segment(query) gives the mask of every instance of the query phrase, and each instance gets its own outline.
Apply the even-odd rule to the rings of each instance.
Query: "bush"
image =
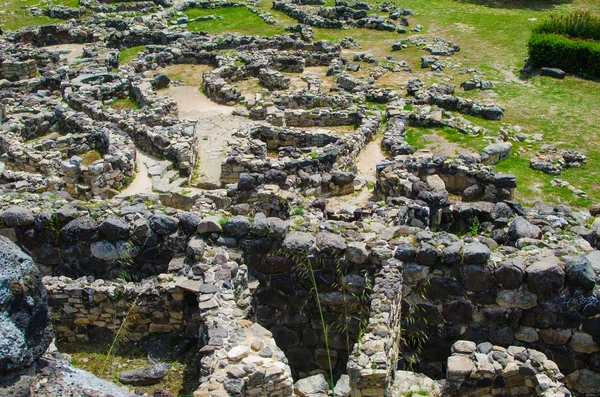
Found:
[[[587,40],[600,40],[600,18],[591,14],[587,11],[578,11],[564,15],[553,14],[548,20],[541,23],[533,29],[533,33],[544,33],[560,35]]]
[[[554,34],[533,33],[528,44],[529,50],[529,60],[532,65],[538,67],[555,67],[570,72],[580,74],[586,76],[600,77],[600,43],[576,40],[572,40],[567,37]]]

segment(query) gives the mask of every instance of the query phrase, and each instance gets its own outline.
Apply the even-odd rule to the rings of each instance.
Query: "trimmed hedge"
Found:
[[[573,40],[563,36],[552,34],[545,34],[533,33],[528,44],[529,50],[529,60],[532,65],[538,67],[555,67],[572,73],[576,73],[585,76],[600,77],[600,43],[587,41]]]

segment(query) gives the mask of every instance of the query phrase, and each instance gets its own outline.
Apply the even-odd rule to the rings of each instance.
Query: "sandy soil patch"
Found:
[[[45,47],[44,48],[50,51],[65,51],[66,53],[60,55],[61,59],[65,61],[69,64],[73,64],[80,60],[83,54],[83,49],[85,45],[83,44],[63,44],[61,45],[56,45]]]

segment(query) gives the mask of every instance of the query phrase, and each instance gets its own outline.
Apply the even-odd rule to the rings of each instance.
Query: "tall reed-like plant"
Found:
[[[324,317],[324,313],[320,298],[319,291],[315,276],[315,272],[310,258],[307,257],[300,261],[297,269],[302,273],[309,278],[312,285],[312,289],[314,293],[317,306],[323,331],[326,351],[328,360],[330,388],[332,392],[335,386],[334,382],[333,369],[331,358],[331,351],[329,343],[329,329]]]

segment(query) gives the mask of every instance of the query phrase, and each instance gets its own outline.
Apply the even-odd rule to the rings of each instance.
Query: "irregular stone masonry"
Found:
[[[401,312],[402,288],[397,287],[402,284],[402,262],[396,259],[390,258],[381,262],[381,268],[375,276],[375,280],[370,299],[371,304],[368,323],[364,333],[356,344],[349,358],[347,368],[351,389],[359,390],[362,396],[384,396],[391,383],[390,374],[396,365],[401,333]]]
[[[468,155],[451,162],[440,157],[418,158],[403,155],[405,125],[448,126],[472,135],[485,130],[438,107],[496,117],[499,111],[453,97],[454,86],[440,85],[425,90],[418,80],[409,82],[409,99],[373,84],[381,75],[406,69],[408,64],[357,53],[356,61],[378,64],[362,80],[342,71],[360,67],[340,59],[341,46],[311,39],[312,30],[303,25],[290,28],[295,34],[269,38],[231,35],[215,36],[183,30],[189,18],[174,14],[193,3],[184,3],[149,16],[90,16],[89,21],[21,30],[2,37],[0,45],[13,61],[33,60],[43,76],[15,82],[2,81],[2,115],[8,167],[30,171],[44,168],[45,176],[11,170],[0,164],[2,235],[11,237],[32,253],[46,274],[118,278],[126,261],[129,274],[144,280],[134,288],[165,282],[195,295],[200,312],[201,364],[201,396],[254,395],[273,397],[292,394],[292,375],[300,378],[330,367],[309,278],[297,273],[303,261],[284,254],[295,253],[312,262],[326,319],[335,376],[342,375],[335,396],[353,387],[363,394],[381,396],[388,388],[396,365],[406,365],[412,352],[401,332],[423,331],[427,335],[421,368],[429,374],[442,375],[451,344],[459,338],[540,348],[569,372],[576,390],[591,391],[598,370],[596,252],[598,232],[583,214],[561,207],[525,209],[511,200],[516,184],[514,177],[494,173],[481,165],[482,155]],[[234,88],[236,82],[260,77],[274,89],[287,89],[285,72],[302,73],[307,66],[331,66],[327,73],[340,75],[331,95],[322,93],[319,78],[306,72],[307,91],[274,94],[246,102],[248,109],[239,112],[286,128],[265,124],[240,128],[230,148],[226,190],[169,192],[170,184],[160,188],[162,194],[145,194],[132,199],[118,194],[108,203],[94,197],[115,195],[133,168],[136,146],[159,158],[149,174],[171,181],[177,170],[168,170],[171,163],[187,177],[196,164],[194,122],[178,121],[175,101],[156,95],[145,73],[164,66],[189,63],[215,67],[205,77],[206,92],[219,102],[233,104],[246,100]],[[389,104],[384,145],[396,158],[379,166],[377,191],[383,201],[333,210],[322,197],[305,204],[300,195],[335,195],[354,191],[356,157],[376,133],[381,120],[353,104],[368,101]],[[390,13],[390,18],[366,17],[369,4],[337,2],[335,7],[314,9],[316,17],[364,27],[403,30],[410,14],[392,4],[382,4],[377,10]],[[57,51],[36,50],[26,44],[86,43],[81,60],[68,66]],[[436,72],[447,65],[438,60],[460,48],[438,37],[424,46],[433,55],[421,61]],[[94,145],[104,158],[84,168],[77,157],[61,161],[79,147]],[[108,48],[124,48],[135,45],[147,46],[137,59],[111,72],[118,64],[119,52]],[[329,131],[298,131],[288,126],[358,125],[346,134]],[[132,98],[141,109],[115,110],[103,105],[119,98]],[[91,323],[68,337],[111,331]],[[455,203],[447,192],[460,192],[464,201],[484,199],[495,202]],[[350,319],[346,333],[335,327],[337,317]],[[312,376],[295,385],[301,394],[316,378]],[[65,190],[19,196],[14,191]],[[444,232],[425,232],[425,228],[462,232],[461,238]],[[327,392],[325,376],[320,381],[318,394]],[[92,205],[71,200],[73,196],[92,200]],[[153,316],[151,324],[161,325],[165,317]],[[269,20],[254,1],[254,12]],[[228,3],[202,2],[201,8]],[[191,212],[161,207],[156,201]],[[168,316],[188,318],[173,309]],[[249,322],[251,317],[270,330]],[[44,136],[51,131],[68,136]],[[12,156],[25,151],[25,160]]]
[[[426,90],[422,90],[423,84],[419,79],[414,78],[409,80],[408,90],[408,94],[416,98],[411,102],[417,105],[432,104],[447,110],[457,111],[464,114],[481,117],[486,119],[495,120],[501,120],[503,116],[503,109],[496,105],[481,105],[471,100],[453,96],[454,86],[444,85],[446,86],[432,86]]]
[[[80,4],[87,9],[97,12],[106,13],[129,12],[136,12],[145,13],[153,11],[155,9],[156,5],[154,1],[143,1],[121,2],[114,2],[117,4],[102,4],[105,2],[98,2],[94,0],[81,0]],[[69,16],[69,13],[65,14]]]
[[[594,348],[593,339],[588,335],[594,335],[594,303],[586,299],[579,299],[585,295],[574,292],[566,301],[569,306],[573,305],[571,310],[584,314],[582,321],[583,329],[569,334],[572,340],[567,345],[574,349],[572,354],[560,356],[561,346],[553,344],[562,339],[566,333],[563,329],[547,328],[544,324],[557,324],[558,318],[558,313],[562,313],[563,304],[551,303],[556,301],[556,295],[552,292],[548,293],[546,289],[550,286],[558,290],[571,291],[562,285],[584,291],[594,284],[594,279],[589,278],[589,271],[593,267],[588,263],[570,262],[566,266],[566,277],[562,279],[562,284],[553,284],[555,275],[560,277],[560,265],[544,266],[538,263],[540,257],[544,259],[549,251],[544,251],[539,254],[531,250],[523,251],[510,251],[508,247],[493,253],[494,257],[498,256],[502,258],[498,262],[511,261],[519,256],[533,255],[524,260],[532,264],[523,268],[527,278],[513,279],[511,271],[500,270],[502,266],[496,266],[496,270],[492,272],[494,281],[490,283],[488,275],[489,262],[498,263],[484,247],[483,243],[492,244],[491,239],[481,239],[478,244],[472,237],[465,238],[462,243],[463,247],[457,251],[449,248],[455,243],[460,243],[460,239],[445,233],[417,233],[418,229],[396,226],[381,225],[381,229],[376,233],[361,231],[369,243],[363,246],[361,241],[351,241],[342,243],[339,238],[335,238],[330,232],[317,238],[309,240],[310,252],[321,255],[327,255],[335,247],[345,253],[345,259],[349,262],[357,264],[365,264],[369,263],[376,265],[383,263],[384,267],[389,263],[385,261],[393,257],[404,263],[402,270],[403,283],[407,286],[404,298],[407,303],[414,304],[413,299],[421,296],[419,283],[428,279],[428,274],[434,273],[433,277],[429,278],[429,284],[425,284],[423,296],[433,301],[426,302],[416,301],[423,309],[422,314],[412,315],[421,321],[419,316],[431,316],[422,322],[437,335],[439,324],[435,322],[440,320],[435,311],[428,311],[431,305],[437,306],[444,322],[442,328],[449,331],[448,338],[452,339],[454,334],[452,330],[458,326],[466,327],[467,335],[480,335],[477,330],[483,327],[491,327],[485,324],[495,324],[480,336],[495,343],[511,343],[515,340],[502,339],[510,326],[497,323],[492,312],[485,314],[487,310],[497,310],[497,305],[503,308],[508,304],[505,318],[513,318],[511,313],[523,310],[522,321],[539,321],[539,323],[524,322],[520,326],[518,340],[530,341],[529,336],[532,332],[529,328],[536,332],[541,341],[552,341],[549,346],[560,365],[565,365],[567,356],[583,363],[582,357],[592,357]],[[209,266],[215,273],[212,277],[216,277],[224,267],[230,270],[237,268],[231,261],[221,259],[218,252],[210,253],[212,249],[205,248],[202,252],[197,250],[204,245],[200,243],[197,236],[187,234],[190,227],[186,219],[194,215],[180,213],[177,230],[174,226],[177,218],[172,219],[158,211],[143,216],[149,219],[150,229],[156,232],[171,234],[160,234],[159,240],[153,239],[152,245],[143,249],[152,249],[145,254],[143,250],[138,253],[133,252],[132,260],[145,262],[150,258],[161,258],[162,263],[156,263],[155,271],[163,266],[167,266],[169,270],[177,274],[191,276],[191,280],[200,280],[205,277],[206,265],[196,259],[186,263],[185,257],[192,258],[215,258],[216,263]],[[271,274],[273,270],[284,271],[282,266],[286,262],[271,261],[265,260],[270,256],[265,256],[252,259],[247,254],[260,252],[258,247],[265,247],[260,238],[261,234],[279,240],[288,240],[283,244],[286,249],[290,249],[303,240],[287,229],[291,223],[277,219],[270,219],[262,220],[260,216],[255,216],[253,223],[243,217],[237,217],[231,218],[221,225],[219,218],[213,215],[200,215],[200,220],[194,222],[191,231],[202,232],[207,242],[216,241],[217,245],[239,246],[243,247],[248,265],[252,271],[262,272]],[[2,219],[5,225],[13,229],[12,235],[19,238],[20,242],[31,250],[38,261],[45,261],[41,255],[44,251],[48,252],[48,244],[42,249],[36,249],[36,244],[57,237],[56,230],[43,228],[48,219],[53,219],[52,213],[43,213],[34,217],[22,216],[23,222],[18,226],[12,223],[13,215],[22,210],[6,209],[2,215]],[[516,203],[510,205],[503,203],[493,205],[486,203],[478,203],[468,207],[464,205],[460,212],[457,210],[457,220],[467,216],[466,207],[472,211],[476,211],[481,222],[488,222],[500,225],[502,221],[500,217],[511,217],[512,211],[522,211]],[[523,223],[522,218],[516,217],[508,229],[507,240],[503,243],[519,246],[523,244],[528,244],[534,247],[540,244],[549,244],[553,240],[540,241],[535,239],[541,237],[541,230]],[[60,234],[67,241],[73,233],[77,234],[79,242],[88,235],[93,237],[93,231],[97,230],[90,221],[78,217],[61,229]],[[144,214],[146,210],[138,205],[135,210],[128,204],[118,207],[124,220],[130,219],[127,227],[118,229],[120,238],[127,238],[124,233],[126,229],[131,233],[131,222],[140,226],[134,226],[135,235],[141,237],[144,242],[142,231],[147,230],[147,226],[138,228],[148,223],[133,221],[135,213]],[[466,307],[485,305],[485,296],[481,294],[480,288],[498,284],[506,286],[506,290],[502,289],[496,292],[496,304],[491,304],[484,310],[472,309],[473,319],[462,309]],[[430,353],[443,355],[443,346],[447,346],[448,341],[444,340],[444,344],[440,344],[439,336],[430,336],[430,343],[437,347],[433,350],[425,350],[425,356],[430,364],[429,370],[435,366],[446,358],[442,356],[439,361]],[[456,277],[457,282],[447,281],[449,288],[470,290],[462,294],[458,292],[450,292],[446,298],[431,294],[444,293],[446,284],[440,284],[438,278],[446,279]],[[90,244],[100,243],[105,246],[110,247],[105,241],[104,233],[111,230],[107,224],[119,225],[114,219],[105,225],[98,227],[103,236],[98,235],[98,239]],[[536,291],[539,309],[527,312],[531,309],[520,309],[520,307],[531,302],[531,291]],[[57,219],[73,219],[74,214],[67,205],[56,213]],[[564,226],[568,224],[564,216],[544,215],[536,222],[555,222],[562,219]],[[213,302],[202,309],[209,313],[229,313],[228,310],[213,310]],[[548,315],[551,307],[556,307],[558,311],[550,316],[557,315],[555,320],[544,319],[539,315]],[[233,299],[232,304],[245,306],[240,300],[245,294],[241,293],[238,299]],[[328,230],[341,230],[342,222],[338,225],[331,223]],[[539,214],[561,214],[539,208]],[[207,299],[201,301],[208,302],[214,298],[214,294],[208,291]],[[214,284],[215,278],[208,278],[202,282],[206,284]],[[564,249],[575,248],[579,243],[566,244]],[[353,230],[349,228],[348,232],[344,233],[345,238],[351,238]],[[52,258],[61,256],[55,251],[46,257]],[[373,224],[366,217],[361,224],[366,225]],[[588,278],[572,277],[577,274],[586,274]],[[190,250],[186,256],[182,256],[182,249]],[[375,280],[374,292],[378,291],[378,281]],[[403,312],[412,314],[412,309],[408,307]],[[217,240],[209,233],[214,232],[219,235]],[[94,266],[87,269],[97,269],[99,262],[95,262]],[[572,324],[573,329],[579,329],[582,325]],[[390,269],[399,269],[398,261]],[[453,277],[454,272],[465,268],[465,272],[459,272]],[[267,298],[262,302],[273,302],[272,298]],[[66,242],[64,250],[69,250],[70,245]],[[452,263],[452,257],[459,261],[448,267]],[[384,281],[391,279],[387,276],[380,279]],[[235,281],[232,285],[240,285],[240,281]],[[157,249],[158,245],[164,247],[162,251]],[[171,255],[167,255],[167,250],[173,250]],[[372,310],[376,310],[377,306],[370,305]],[[7,230],[3,230],[3,234],[11,234]],[[521,273],[518,269],[518,265],[513,265],[517,267],[515,273]],[[579,268],[587,270],[572,272]],[[222,286],[228,285],[225,278]],[[572,255],[574,251],[563,251]],[[380,335],[377,331],[373,331],[373,335]],[[493,232],[494,238],[499,238],[497,234]],[[276,266],[272,270],[268,270],[270,266]],[[510,298],[511,294],[517,294],[514,298]],[[220,307],[228,307],[217,302]],[[392,240],[393,244],[383,243]],[[562,317],[567,318],[575,317],[569,315]],[[481,261],[488,261],[484,266]],[[516,289],[521,285],[522,291]],[[444,269],[442,273],[438,273],[440,269]],[[478,267],[483,270],[478,273]],[[589,353],[579,353],[586,350]],[[267,229],[263,228],[266,222]],[[375,240],[381,243],[374,244]],[[243,270],[240,265],[237,269]],[[508,284],[513,281],[517,284]],[[482,312],[484,317],[479,317]],[[373,325],[373,329],[379,329]],[[97,223],[104,219],[100,218]],[[415,246],[415,242],[420,245]],[[115,247],[119,246],[118,242]]]
[[[401,21],[401,26],[397,26],[394,20],[378,16],[374,14],[368,16],[369,5],[363,2],[358,2],[354,4],[350,4],[344,1],[336,2],[336,7],[327,7],[321,6],[316,8],[303,6],[307,4],[312,5],[312,2],[303,2],[297,3],[292,1],[284,0],[282,1],[273,1],[273,9],[282,12],[295,19],[300,23],[320,28],[340,29],[348,26],[378,30],[382,30],[403,33],[407,32],[404,26],[408,26],[408,19],[404,18]]]
[[[76,197],[89,198],[110,191],[114,194],[133,177],[135,150],[132,144],[127,142],[121,134],[105,125],[100,126],[76,112],[60,110],[60,106],[51,100],[48,105],[57,107],[53,113],[37,113],[45,119],[37,129],[32,131],[26,126],[33,120],[39,119],[39,117],[22,117],[19,113],[10,128],[16,133],[5,133],[0,140],[0,146],[4,153],[2,157],[8,167],[13,170],[31,173],[41,173],[43,177],[53,179],[43,185],[49,188],[59,185]],[[22,142],[23,135],[29,137],[49,131],[59,125],[64,135],[56,138],[46,138],[28,143]],[[81,159],[77,156],[92,150],[98,151],[104,158],[88,166],[81,164]],[[39,185],[34,185],[31,189],[39,191]],[[19,106],[8,110],[19,112]],[[9,120],[13,120],[9,112]]]
[[[77,19],[81,17],[86,11],[86,7],[84,6],[76,8],[72,7],[68,7],[58,5],[50,7],[46,10],[47,15],[52,18],[65,19],[70,19],[74,18]]]
[[[558,396],[569,397],[573,395],[564,385],[564,377],[554,362],[550,360],[541,352],[523,347],[511,346],[507,349],[487,342],[477,345],[471,341],[459,340],[452,347],[453,354],[448,359],[447,381],[442,392],[448,396],[459,396],[472,395],[474,391],[481,396],[495,395],[510,396]]]
[[[383,149],[392,156],[412,154],[417,150],[405,142],[406,128],[410,114],[403,114],[398,116],[388,117],[386,129],[384,133],[382,144]]]
[[[327,193],[336,194],[353,190],[354,173],[334,171],[338,167],[342,169],[351,167],[356,157],[377,131],[379,124],[379,117],[363,117],[360,127],[353,132],[341,135],[336,139],[328,139],[331,143],[323,140],[323,133],[291,132],[263,124],[258,124],[240,129],[234,136],[242,138],[228,154],[227,158],[222,165],[221,178],[223,184],[238,182],[242,173],[265,175],[259,178],[271,184],[276,180],[280,186],[286,183],[290,176],[295,176],[290,186],[303,189],[305,193],[318,195]],[[266,139],[272,145],[279,143],[290,143],[293,139],[296,144],[283,147],[279,146],[280,152],[277,160],[267,157],[267,144],[259,139]],[[324,143],[324,146],[314,148],[312,153],[308,155],[297,149],[313,147],[302,145]],[[283,175],[273,178],[283,172]],[[306,190],[307,185],[311,188]],[[305,137],[310,137],[307,141]]]
[[[442,156],[437,156],[422,158],[408,156],[395,162],[389,161],[383,162],[377,165],[377,183],[375,189],[377,194],[381,197],[401,197],[418,198],[427,202],[434,207],[440,208],[447,203],[447,192],[461,196],[463,201],[477,201],[483,199],[490,202],[494,202],[513,199],[516,187],[516,180],[513,174],[500,174],[488,167],[469,159],[457,158],[453,160],[447,160]],[[432,175],[437,175],[442,183],[435,186],[431,185],[430,179]],[[431,187],[414,184],[419,181],[428,182]],[[431,195],[430,191],[438,189],[438,194]],[[445,194],[440,193],[446,190]]]
[[[258,76],[259,83],[265,87],[271,90],[284,90],[290,88],[290,78],[284,75],[276,70],[268,69],[261,69]]]
[[[184,290],[176,285],[171,275],[159,275],[157,280],[148,280],[137,283],[118,281],[97,280],[90,283],[85,277],[74,280],[67,277],[45,277],[43,281],[48,293],[49,306],[52,312],[56,336],[59,340],[71,342],[86,342],[103,338],[110,341],[124,323],[127,330],[124,341],[139,341],[153,334],[168,333],[176,333],[194,338],[198,336],[201,320],[196,298],[193,294],[190,299],[186,299]]]
[[[3,59],[5,60],[0,59],[0,79],[15,80],[20,80],[32,78],[36,77],[37,71],[37,65],[35,60],[31,59],[24,61],[14,61]]]
[[[585,164],[587,160],[585,155],[573,149],[557,149],[553,146],[549,145],[544,145],[536,155],[530,162],[530,168],[544,172],[553,175],[561,175],[563,168],[577,168]]]

